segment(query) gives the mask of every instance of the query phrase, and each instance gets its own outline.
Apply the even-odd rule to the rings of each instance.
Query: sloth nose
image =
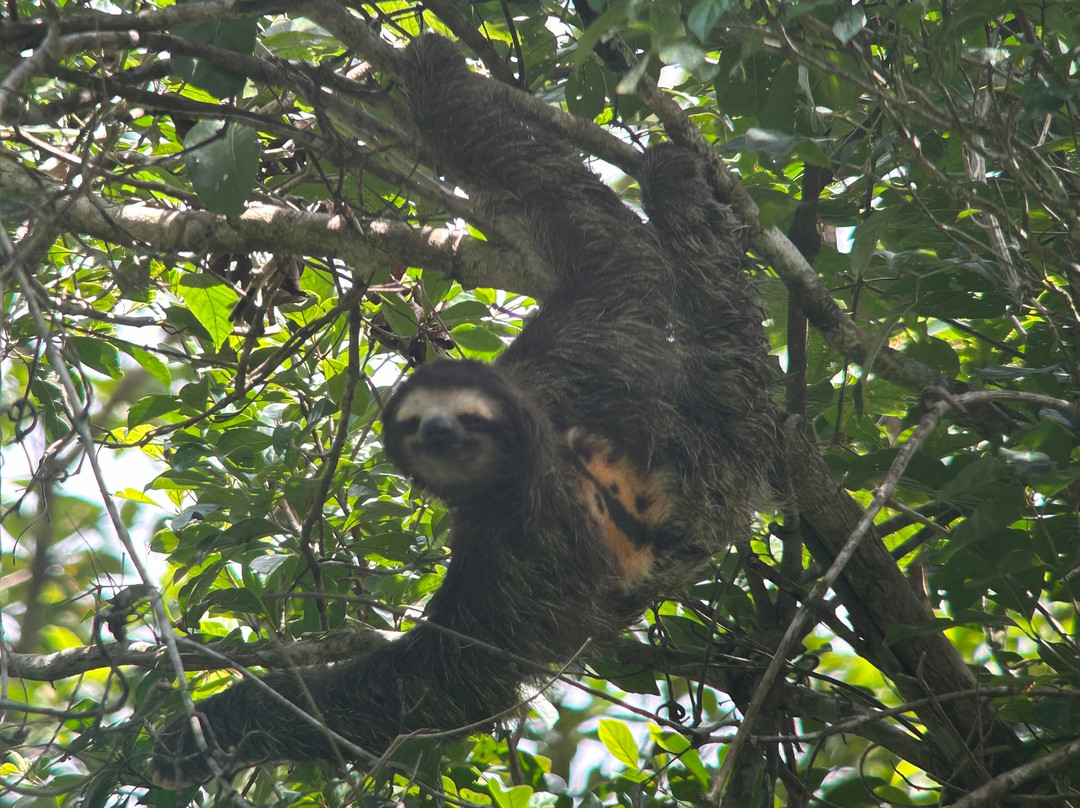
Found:
[[[455,441],[456,435],[454,424],[450,419],[441,416],[426,419],[421,426],[420,435],[423,444],[435,448],[445,448],[452,445]]]

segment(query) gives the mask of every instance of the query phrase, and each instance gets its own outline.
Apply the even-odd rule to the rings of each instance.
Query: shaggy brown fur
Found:
[[[512,200],[526,214],[538,252],[556,269],[559,283],[540,313],[492,367],[472,362],[442,363],[420,369],[387,408],[383,433],[387,453],[406,471],[447,499],[453,510],[453,558],[441,588],[428,605],[426,623],[372,656],[302,673],[272,673],[265,682],[371,753],[381,753],[399,733],[492,725],[518,702],[521,685],[539,681],[542,667],[567,663],[584,647],[610,639],[635,619],[650,599],[683,583],[698,563],[747,534],[751,515],[769,487],[776,437],[759,305],[746,275],[738,224],[713,198],[694,158],[671,146],[649,150],[642,185],[647,227],[565,147],[531,121],[516,119],[498,106],[488,81],[471,73],[454,45],[437,37],[421,37],[409,47],[408,97],[440,170],[477,196]],[[336,752],[326,734],[296,721],[247,681],[198,704],[206,739],[223,751],[226,770],[268,760],[333,758]],[[161,733],[152,767],[159,784],[204,780],[210,773],[185,722],[175,722]]]

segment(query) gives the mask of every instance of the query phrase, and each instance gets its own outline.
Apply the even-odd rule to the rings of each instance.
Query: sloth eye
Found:
[[[458,421],[465,430],[478,431],[484,430],[491,423],[490,420],[482,416],[474,414],[465,413],[458,416]]]

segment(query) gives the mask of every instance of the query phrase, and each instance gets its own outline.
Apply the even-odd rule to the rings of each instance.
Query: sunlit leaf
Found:
[[[638,765],[639,749],[628,727],[623,721],[605,718],[600,720],[598,732],[599,739],[613,756],[629,768],[636,770]]]
[[[234,290],[213,277],[205,275],[188,273],[180,280],[178,291],[191,311],[211,336],[215,347],[220,347],[232,332],[230,314],[239,298]]]

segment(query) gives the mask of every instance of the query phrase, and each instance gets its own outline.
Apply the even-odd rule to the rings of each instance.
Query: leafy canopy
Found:
[[[850,563],[848,582],[910,582],[926,613],[914,621],[881,597],[863,613],[841,586],[787,648],[790,663],[743,731],[756,737],[723,787],[727,805],[929,805],[954,799],[1007,772],[1032,800],[1078,789],[1078,510],[1077,393],[1080,8],[1069,0],[1005,3],[676,0],[555,3],[436,2],[42,3],[12,0],[0,25],[0,154],[3,494],[3,786],[7,805],[210,804],[214,796],[154,790],[142,772],[160,717],[237,680],[207,648],[244,666],[334,661],[358,652],[368,629],[408,629],[448,563],[445,509],[423,498],[382,459],[378,412],[403,368],[443,353],[491,359],[551,284],[504,221],[487,219],[428,166],[396,93],[394,50],[425,28],[459,38],[480,68],[555,108],[565,137],[620,169],[627,150],[659,137],[709,145],[746,189],[752,226],[782,230],[813,266],[809,277],[762,238],[754,240],[771,344],[786,377],[779,391],[846,490],[864,506],[881,483],[897,484],[876,522],[889,564]],[[718,770],[782,633],[832,559],[787,507],[763,517],[755,537],[652,610],[618,654],[593,659],[584,679],[524,705],[521,723],[500,734],[447,743],[442,764],[410,769],[411,752],[370,772],[269,766],[240,778],[224,803],[337,805],[393,800],[415,805],[435,793],[454,805],[534,806],[695,804],[722,796]],[[971,726],[941,727],[908,687],[943,692],[918,669],[890,667],[891,654],[943,632],[1017,747],[986,761],[983,779],[954,776],[941,735],[961,745]],[[920,395],[927,385],[986,394],[961,406]],[[634,205],[638,188],[614,169],[604,172]],[[168,687],[182,655],[190,695]],[[961,670],[946,691],[972,689]]]

